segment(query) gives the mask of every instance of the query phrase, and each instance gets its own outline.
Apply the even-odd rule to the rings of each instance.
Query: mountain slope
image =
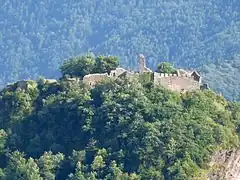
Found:
[[[113,54],[120,57],[122,66],[131,68],[135,68],[136,64],[136,56],[139,52],[145,54],[149,60],[148,64],[151,68],[156,67],[160,60],[170,61],[179,66],[189,67],[196,67],[207,62],[221,61],[226,59],[230,59],[237,53],[239,53],[239,26],[239,5],[238,0],[231,0],[227,1],[223,0],[169,1],[157,1],[115,0],[101,1],[81,0],[74,2],[63,0],[55,1],[51,0],[47,1],[30,1],[22,0],[16,1],[4,0],[1,2],[0,21],[0,60],[1,64],[0,69],[0,75],[2,83],[14,81],[18,79],[31,78],[35,78],[41,75],[51,77],[56,77],[60,75],[58,69],[59,64],[65,59],[88,51],[92,51],[97,54]]]
[[[29,180],[42,179],[66,179],[70,180],[85,179],[127,179],[131,180],[146,179],[184,179],[205,178],[212,175],[215,171],[209,163],[213,154],[220,150],[239,148],[240,104],[230,102],[209,90],[190,92],[182,94],[173,92],[156,86],[150,83],[141,83],[141,79],[134,81],[129,81],[128,79],[108,80],[91,89],[73,78],[63,77],[57,81],[49,81],[45,80],[20,82],[12,84],[0,92],[0,179],[25,179]],[[221,164],[217,159],[212,163]],[[222,175],[226,173],[221,171]]]
[[[240,101],[240,83],[239,79],[240,73],[240,56],[235,56],[233,60],[229,61],[221,62],[217,64],[211,64],[205,65],[198,70],[200,70],[205,82],[207,82],[211,88],[215,90],[217,92],[222,94],[229,99],[236,101]]]

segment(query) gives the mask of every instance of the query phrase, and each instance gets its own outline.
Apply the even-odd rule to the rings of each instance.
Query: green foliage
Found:
[[[111,56],[98,56],[95,61],[96,61],[95,64],[95,70],[93,71],[100,73],[106,73],[104,72],[110,73],[110,71],[116,69],[119,65],[119,59],[117,57]]]
[[[6,180],[41,180],[44,179],[40,177],[40,174],[38,166],[32,158],[26,159],[24,157],[22,153],[16,151],[11,154],[9,158],[8,164],[5,170],[5,176]]]
[[[138,77],[139,81],[140,82],[144,84],[150,84],[153,80],[153,73],[149,72],[146,72],[142,74],[139,74],[139,79]]]
[[[79,56],[81,57],[76,57],[71,59],[67,61],[62,65],[60,69],[61,69],[61,73],[64,75],[77,76],[82,77],[93,72],[94,68],[95,61],[93,56]]]
[[[39,159],[37,162],[38,166],[39,166],[40,170],[41,177],[43,177],[43,179],[50,180],[55,180],[55,177],[57,173],[57,169],[61,166],[61,163],[64,159],[64,155],[60,153],[53,155],[52,152],[45,152]]]
[[[34,109],[35,108],[33,104],[36,99],[38,96],[38,90],[35,82],[26,82],[27,85],[25,89],[17,88],[17,83],[13,84],[12,87],[7,88],[0,92],[0,107],[1,105],[0,113],[1,111],[0,123],[2,128],[6,128],[9,127],[18,122],[21,122],[24,118],[31,114]]]
[[[170,63],[166,62],[163,62],[159,64],[157,68],[157,72],[161,73],[165,73],[170,74],[176,73],[176,69],[174,69],[174,68]]]
[[[119,64],[119,59],[118,61],[117,57],[109,56],[99,56],[95,58],[94,56],[90,55],[85,55],[87,56],[82,56],[74,58],[71,59],[65,62],[60,68],[63,75],[68,75],[72,76],[83,77],[88,74],[93,73],[110,73],[110,71],[115,69],[117,68]]]
[[[216,149],[228,149],[234,147],[239,147],[240,121],[240,107],[239,103],[230,102],[210,90],[198,91],[191,93],[180,94],[158,87],[149,85],[150,74],[146,74],[138,80],[119,79],[115,81],[107,81],[98,85],[93,89],[89,89],[77,80],[69,81],[64,78],[53,84],[40,83],[27,89],[7,88],[1,92],[0,107],[0,155],[1,164],[0,175],[1,179],[58,179],[78,180],[87,179],[117,179],[121,180],[156,179],[193,179],[199,176],[200,172],[208,172],[207,160]],[[99,69],[108,69],[101,65]]]
[[[2,129],[0,129],[0,156],[2,154],[5,148],[5,144],[6,142],[7,136],[6,132]]]
[[[5,176],[3,169],[0,168],[0,179],[6,179]]]
[[[205,65],[198,69],[202,72],[201,73],[204,81],[209,84],[210,88],[211,88],[215,91],[222,94],[229,99],[233,101],[239,101],[240,99],[240,90],[239,92],[240,83],[239,78],[238,80],[240,69],[240,54],[229,61],[221,62],[214,64],[210,63],[212,64]]]

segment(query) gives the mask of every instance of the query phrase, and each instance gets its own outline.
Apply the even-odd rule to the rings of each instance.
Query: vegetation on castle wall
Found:
[[[159,63],[157,67],[157,72],[161,73],[172,74],[176,73],[176,70],[170,63],[166,62],[161,62],[163,63]]]
[[[144,83],[148,83],[153,82],[153,73],[151,72],[145,72],[141,74],[139,74],[139,82]]]
[[[199,176],[200,172],[208,171],[207,160],[215,149],[239,146],[240,105],[236,103],[231,103],[209,90],[183,94],[175,93],[165,89],[144,84],[139,81],[130,81],[124,78],[117,81],[107,81],[98,85],[93,90],[77,83],[67,83],[66,79],[63,78],[54,84],[43,84],[25,89],[6,89],[0,93],[0,179],[25,179],[29,180],[42,179],[66,179],[70,180],[83,179],[127,179],[131,180],[146,179],[192,179]]]

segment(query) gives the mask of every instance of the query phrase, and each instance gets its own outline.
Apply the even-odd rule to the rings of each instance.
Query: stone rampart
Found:
[[[200,89],[200,83],[194,79],[194,77],[189,76],[185,75],[169,74],[164,74],[156,73],[155,71],[154,76],[154,84],[156,85],[160,85],[164,87],[173,91],[181,92],[192,91],[196,91],[194,90]]]
[[[107,79],[109,76],[107,73],[98,73],[94,74],[89,74],[83,77],[83,83],[87,84],[91,87],[94,87],[96,84],[101,82]]]

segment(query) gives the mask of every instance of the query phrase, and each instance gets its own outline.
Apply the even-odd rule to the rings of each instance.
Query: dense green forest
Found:
[[[209,83],[210,87],[211,87],[216,91],[223,94],[229,99],[236,101],[240,101],[240,79],[239,81],[240,73],[240,55],[234,57],[231,61],[227,61],[219,63],[205,65],[200,68],[199,69],[204,78],[205,82]]]
[[[37,81],[28,81],[25,86],[15,83],[8,86],[0,92],[0,179],[7,180],[66,180],[103,179],[136,180],[140,179],[167,180],[191,180],[195,178],[205,179],[211,169],[207,163],[212,153],[218,149],[229,149],[233,147],[239,147],[240,123],[240,104],[228,101],[210,90],[205,90],[182,94],[177,93],[155,86],[150,82],[142,81],[138,78],[131,80],[124,78],[113,80],[109,79],[91,89],[81,82],[71,81],[65,75],[56,82],[50,82],[41,78]],[[92,62],[86,57],[71,59],[60,68],[62,72],[75,72],[77,66],[79,71],[86,72],[81,65],[83,61]],[[107,67],[117,62],[115,57],[101,57],[96,58],[95,63],[90,63],[93,70],[107,72]],[[72,75],[82,77],[81,73]]]
[[[56,1],[50,0],[43,1],[21,0],[16,1],[10,0],[2,0],[0,14],[0,78],[1,84],[21,79],[36,78],[39,76],[54,77],[60,77],[58,69],[60,64],[66,59],[89,51],[98,54],[111,54],[119,57],[121,66],[133,69],[136,67],[136,57],[138,53],[143,53],[148,59],[147,63],[150,68],[154,68],[161,61],[168,61],[173,63],[179,67],[185,67],[195,68],[201,65],[215,62],[220,63],[226,60],[229,61],[240,52],[240,47],[239,43],[240,35],[240,27],[239,16],[240,8],[238,0],[196,0],[192,1],[182,0],[171,0],[167,1],[159,0],[82,0],[74,1],[60,0]],[[220,85],[225,83],[224,77],[219,84],[211,83],[218,87],[212,87],[225,93],[227,97],[237,96],[231,93],[236,87],[228,83],[230,89]],[[212,76],[210,80],[214,81],[219,80],[219,76]]]

